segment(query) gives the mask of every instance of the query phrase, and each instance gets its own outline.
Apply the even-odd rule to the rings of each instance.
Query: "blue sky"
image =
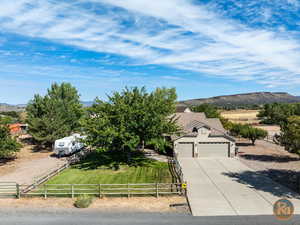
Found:
[[[296,0],[167,0],[160,1],[138,0],[1,0],[0,17],[0,101],[14,104],[27,102],[36,93],[44,94],[52,82],[70,82],[78,88],[83,100],[92,100],[97,96],[103,98],[114,91],[118,91],[127,86],[146,86],[148,90],[163,86],[177,88],[179,99],[186,99],[258,91],[284,91],[300,96],[300,1]]]

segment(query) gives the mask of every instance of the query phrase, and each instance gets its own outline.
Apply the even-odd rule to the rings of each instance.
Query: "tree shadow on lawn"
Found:
[[[286,156],[278,155],[265,155],[247,154],[242,154],[238,156],[240,157],[247,160],[252,160],[266,162],[275,162],[284,163],[294,161],[300,161],[300,159],[297,157]]]
[[[82,169],[86,170],[103,169],[110,169],[119,167],[121,165],[125,165],[137,167],[142,166],[150,166],[153,164],[154,160],[146,158],[143,153],[144,152],[138,151],[131,152],[130,159],[131,160],[128,160],[128,156],[122,152],[115,151],[103,152],[99,152],[95,151],[95,152],[90,153],[86,158],[77,164],[74,165],[74,168]]]
[[[225,175],[240,183],[245,184],[249,186],[254,189],[262,191],[271,193],[276,196],[289,198],[290,197],[300,199],[299,190],[300,171],[270,169],[268,170],[264,170],[255,172],[253,171],[246,171],[239,173],[235,173],[229,172],[222,174]]]

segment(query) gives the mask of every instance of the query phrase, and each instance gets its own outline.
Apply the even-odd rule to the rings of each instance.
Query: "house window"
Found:
[[[195,126],[192,131],[194,133],[198,133],[198,130]]]

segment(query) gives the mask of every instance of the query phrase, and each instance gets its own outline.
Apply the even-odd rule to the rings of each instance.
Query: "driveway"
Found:
[[[183,170],[184,178],[188,184],[188,199],[194,216],[220,216],[243,215],[273,215],[273,204],[279,199],[284,197],[290,199],[294,205],[296,214],[300,214],[300,196],[291,190],[252,170],[246,166],[237,159],[231,158],[181,158],[179,160]]]

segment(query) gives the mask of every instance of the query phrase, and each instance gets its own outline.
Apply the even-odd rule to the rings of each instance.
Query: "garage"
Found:
[[[178,142],[177,150],[178,148],[177,154],[178,152],[178,157],[185,158],[189,158],[193,157],[194,153],[193,154],[194,150],[194,143],[192,142],[180,142],[179,144]]]
[[[198,147],[198,157],[230,157],[229,150],[229,146],[230,148],[229,142],[199,142]]]

